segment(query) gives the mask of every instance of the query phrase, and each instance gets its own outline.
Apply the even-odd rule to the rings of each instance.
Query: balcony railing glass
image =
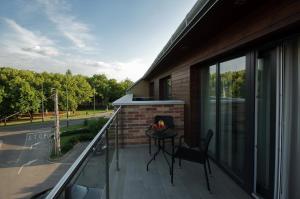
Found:
[[[118,152],[119,144],[118,140],[119,126],[119,115],[121,111],[121,107],[119,107],[113,114],[107,123],[103,127],[82,153],[76,160],[66,173],[46,197],[47,199],[60,198],[109,198],[110,194],[110,180],[119,166],[118,161],[119,157]]]

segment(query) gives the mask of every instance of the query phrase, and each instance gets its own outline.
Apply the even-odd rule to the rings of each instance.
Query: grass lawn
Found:
[[[69,114],[69,118],[70,120],[75,119],[81,119],[88,118],[99,115],[99,114],[107,112],[107,110],[105,109],[96,109],[95,111],[93,110],[83,110],[75,111],[74,113],[70,111]],[[21,117],[17,120],[13,120],[7,121],[7,126],[12,125],[17,125],[21,124],[30,123],[30,118],[25,116],[26,117]],[[44,120],[45,122],[49,121],[53,121],[55,118],[53,115],[53,113],[47,113],[49,114],[45,116]],[[32,123],[42,123],[41,113],[39,116],[35,116],[33,119]],[[66,120],[67,118],[67,113],[62,111],[60,113],[60,119],[62,120]],[[5,125],[3,121],[1,124],[0,122],[0,127]],[[108,112],[112,112],[112,110],[108,110]]]

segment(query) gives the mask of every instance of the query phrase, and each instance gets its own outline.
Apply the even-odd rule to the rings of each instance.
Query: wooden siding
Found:
[[[155,85],[155,98],[158,99],[159,95],[159,79],[171,74],[172,84],[172,95],[174,99],[185,100],[185,134],[188,144],[193,145],[197,144],[200,129],[199,113],[197,90],[200,86],[199,80],[197,76],[197,67],[206,66],[207,64],[214,63],[214,60],[220,60],[228,58],[233,55],[238,55],[252,51],[265,44],[272,41],[284,38],[292,34],[299,33],[300,17],[300,1],[292,1],[276,1],[276,3],[269,1],[259,4],[249,9],[244,15],[233,17],[231,16],[232,20],[226,20],[227,24],[223,24],[219,29],[214,26],[219,22],[210,21],[206,19],[207,26],[202,28],[197,27],[188,34],[178,46],[174,48],[175,50],[168,55],[164,59],[153,73],[148,77],[149,81],[154,81]],[[220,4],[215,13],[209,13],[212,20],[221,20],[216,16],[226,16]],[[210,28],[215,30],[203,37],[198,36],[204,31],[203,28],[208,29]],[[229,16],[234,14],[228,13]],[[188,48],[180,48],[186,46]]]
[[[149,82],[144,80],[142,80],[139,82],[131,88],[128,92],[128,93],[132,93],[134,96],[135,97],[149,97]]]

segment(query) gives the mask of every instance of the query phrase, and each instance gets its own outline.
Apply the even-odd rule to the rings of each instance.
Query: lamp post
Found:
[[[67,127],[69,127],[69,116],[68,103],[68,84],[66,89],[67,101]]]
[[[95,86],[94,88],[94,116],[95,114]]]
[[[59,155],[61,151],[60,146],[60,131],[59,116],[58,99],[58,93],[57,89],[53,89],[53,88],[51,89],[54,95],[54,108],[55,116],[55,120],[54,127],[55,125],[54,140],[54,151],[56,156],[58,156]]]
[[[42,122],[44,122],[44,91],[43,82],[42,85]]]

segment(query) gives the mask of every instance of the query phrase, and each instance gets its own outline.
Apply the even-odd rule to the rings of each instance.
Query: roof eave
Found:
[[[147,79],[155,69],[161,62],[171,51],[185,36],[206,14],[210,9],[214,7],[214,5],[220,0],[199,0],[190,11],[172,36],[159,54],[146,72],[137,82],[144,79]],[[199,5],[199,10],[195,11]],[[188,22],[188,18],[192,18],[189,20]],[[184,28],[180,27],[184,26]]]

